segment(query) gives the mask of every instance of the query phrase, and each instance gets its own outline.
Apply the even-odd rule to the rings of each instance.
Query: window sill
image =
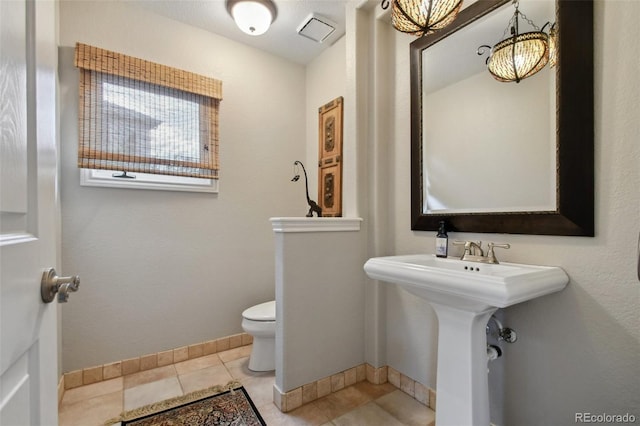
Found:
[[[80,169],[80,186],[103,187],[127,189],[159,190],[170,191],[203,192],[214,193],[218,193],[218,180],[148,174],[142,173],[134,173],[135,179],[114,178],[112,175],[116,172],[106,170],[86,169]]]

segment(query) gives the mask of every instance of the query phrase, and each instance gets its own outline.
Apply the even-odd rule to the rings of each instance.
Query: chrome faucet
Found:
[[[495,255],[494,248],[502,248],[509,249],[510,245],[506,243],[502,244],[497,244],[492,242],[488,243],[488,251],[486,257],[484,254],[481,241],[454,241],[454,245],[464,245],[464,251],[461,260],[466,261],[470,261],[484,263],[497,264],[499,263]]]

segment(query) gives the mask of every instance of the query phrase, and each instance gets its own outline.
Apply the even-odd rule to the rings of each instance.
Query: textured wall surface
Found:
[[[274,239],[269,217],[301,215],[306,205],[299,185],[290,183],[293,161],[305,156],[305,68],[232,41],[135,8],[133,3],[102,1],[61,1],[60,6],[60,38],[61,52],[61,133],[62,271],[82,276],[82,290],[62,308],[63,372],[186,345],[241,332],[241,313],[248,306],[274,298]],[[77,143],[77,78],[70,58],[76,40],[223,80],[220,133],[221,178],[219,195],[81,187],[75,159]]]

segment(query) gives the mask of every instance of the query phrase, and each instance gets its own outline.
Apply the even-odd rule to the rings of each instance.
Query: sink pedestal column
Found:
[[[486,342],[486,326],[490,317],[498,309],[491,307],[479,312],[471,312],[431,302],[439,321],[437,375],[436,426],[488,426],[490,422]]]

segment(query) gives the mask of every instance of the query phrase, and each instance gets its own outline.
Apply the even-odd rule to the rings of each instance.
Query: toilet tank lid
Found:
[[[276,313],[275,301],[270,301],[268,302],[262,303],[246,309],[242,314],[243,318],[254,321],[275,321]]]

